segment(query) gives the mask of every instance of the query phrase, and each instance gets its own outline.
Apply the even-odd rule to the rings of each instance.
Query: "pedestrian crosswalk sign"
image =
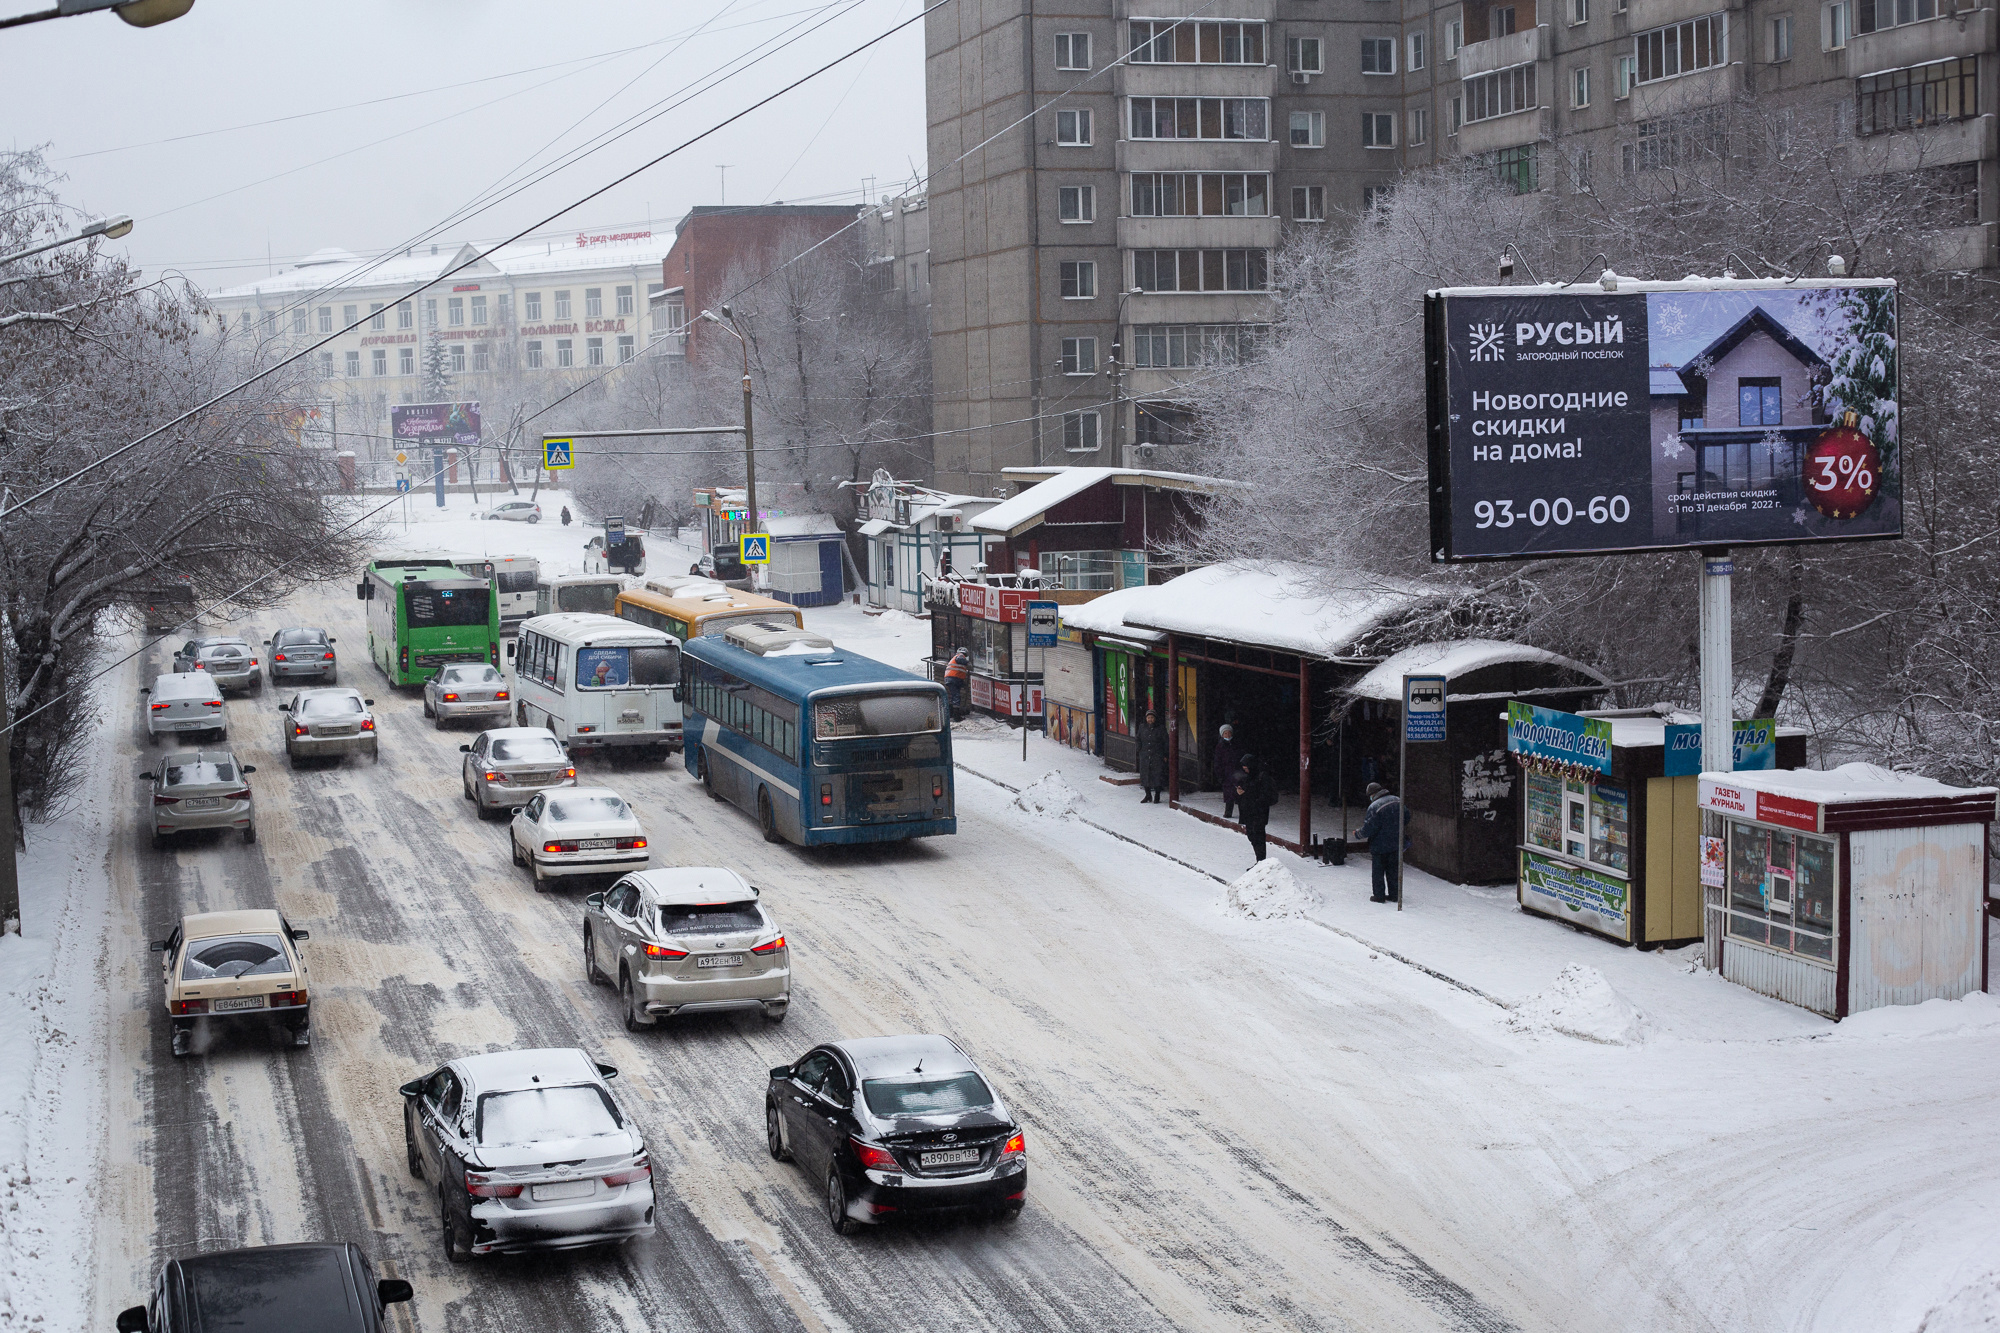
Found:
[[[739,540],[741,562],[746,565],[765,564],[770,563],[770,536],[766,533],[742,535]]]
[[[568,469],[574,466],[573,438],[545,437],[543,441],[544,453],[544,468],[548,470]]]

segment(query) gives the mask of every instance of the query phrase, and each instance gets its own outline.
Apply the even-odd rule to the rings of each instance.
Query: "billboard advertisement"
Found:
[[[1432,554],[1437,562],[1536,558],[1617,552],[1901,537],[1896,287],[1887,280],[1816,281],[1620,282],[1614,291],[1596,286],[1446,289],[1430,293],[1426,306]]]
[[[480,405],[476,402],[424,404],[397,404],[390,407],[392,434],[397,445],[414,445],[426,447],[475,446],[481,442]]]

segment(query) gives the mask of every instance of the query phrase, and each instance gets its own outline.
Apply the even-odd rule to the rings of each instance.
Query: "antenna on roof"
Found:
[[[921,1057],[917,1064],[914,1068],[913,1072],[919,1075],[922,1073],[923,1060]]]

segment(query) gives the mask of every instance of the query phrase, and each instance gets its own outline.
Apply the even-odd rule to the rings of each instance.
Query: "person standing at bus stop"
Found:
[[[963,715],[964,709],[963,698],[970,672],[970,662],[967,648],[960,646],[949,661],[945,672],[949,709],[953,719]]]
[[[1378,782],[1367,785],[1366,792],[1370,803],[1357,837],[1370,849],[1372,868],[1372,902],[1393,902],[1399,898],[1403,826],[1403,811],[1400,799]]]
[[[1242,779],[1238,796],[1241,822],[1258,863],[1266,858],[1267,828],[1271,809],[1277,796],[1274,781],[1265,771],[1261,757],[1246,753],[1241,758]]]

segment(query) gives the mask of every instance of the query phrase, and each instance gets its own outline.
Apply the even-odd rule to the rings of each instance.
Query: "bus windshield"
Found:
[[[612,614],[621,586],[615,583],[560,585],[554,589],[555,611],[566,612]]]
[[[580,688],[605,688],[625,686],[663,686],[679,684],[679,650],[674,644],[661,646],[578,648],[576,656],[576,680]]]
[[[486,589],[438,588],[428,584],[401,584],[405,597],[407,623],[413,628],[483,625],[489,624],[491,593]]]
[[[942,699],[935,693],[895,692],[891,693],[840,695],[817,700],[814,705],[815,735],[818,740],[895,736],[937,732],[942,729]]]

